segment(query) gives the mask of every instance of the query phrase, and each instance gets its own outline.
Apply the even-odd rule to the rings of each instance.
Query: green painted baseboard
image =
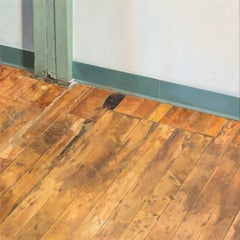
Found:
[[[76,81],[81,83],[115,90],[119,92],[125,93],[156,100],[162,102],[170,103],[178,106],[191,109],[209,113],[216,115],[238,120],[240,119],[240,98],[204,90],[163,81],[156,79],[123,72],[104,68],[77,62],[73,62],[73,76]]]
[[[231,119],[240,120],[240,98],[195,88],[185,86],[155,79],[104,68],[77,62],[73,62],[73,77],[77,82],[89,85],[110,89],[126,94],[130,94],[159,101],[173,104],[177,106],[183,107],[209,113],[220,116],[226,117]],[[0,45],[0,62],[6,64],[33,71],[34,67],[34,53],[27,51]]]
[[[34,53],[30,51],[23,50],[11,47],[0,45],[0,62],[4,64],[9,64],[7,65],[15,66],[19,68],[25,69],[31,72],[33,72],[34,68]]]

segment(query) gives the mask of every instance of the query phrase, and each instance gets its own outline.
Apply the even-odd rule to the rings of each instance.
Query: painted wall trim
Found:
[[[77,82],[94,86],[106,88],[118,91],[123,93],[130,94],[159,101],[173,104],[178,106],[212,114],[237,120],[240,120],[240,98],[223,94],[195,88],[181,85],[143,76],[123,72],[78,62],[73,62],[73,77]]]
[[[78,62],[73,62],[73,77],[77,82],[85,84],[109,89],[121,92],[121,93],[134,95],[159,101],[173,104],[178,106],[200,111],[209,113],[220,116],[226,117],[231,119],[240,120],[240,98],[218,93],[185,86],[138,75],[113,70],[91,65]],[[29,51],[14,48],[6,46],[0,45],[0,63],[18,67],[33,72],[34,68],[34,53]]]
[[[34,0],[33,4],[34,26],[34,41],[35,63],[35,74],[40,77],[46,78],[50,77],[55,78],[62,81],[68,82],[72,80],[72,46],[73,42],[72,37],[72,0]]]
[[[7,46],[1,45],[0,46],[0,63],[9,65],[23,69],[27,70],[31,72],[34,72],[34,53],[30,51],[23,50]]]

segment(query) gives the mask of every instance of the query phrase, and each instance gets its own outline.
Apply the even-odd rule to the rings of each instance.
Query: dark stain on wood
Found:
[[[114,110],[118,105],[124,98],[125,96],[121,94],[116,93],[112,93],[106,100],[103,105],[103,108],[108,108],[106,109]]]
[[[170,238],[187,239],[228,239],[239,239],[240,232],[239,197],[240,170],[239,153],[240,139],[239,132],[240,126],[239,122],[219,118],[189,110],[183,110],[164,103],[155,109],[158,103],[94,88],[89,88],[78,85],[70,89],[63,88],[34,80],[23,79],[25,73],[7,67],[3,69],[0,64],[0,79],[5,78],[1,83],[0,97],[0,124],[2,128],[0,132],[0,166],[1,178],[0,191],[1,199],[0,220],[1,236],[5,239],[41,239],[78,239],[166,239]],[[151,114],[153,108],[156,113],[156,117]],[[20,97],[24,92],[24,99]]]
[[[66,154],[77,141],[85,134],[90,127],[91,126],[92,126],[94,122],[91,120],[88,119],[84,121],[84,125],[83,126],[79,132],[66,147],[65,147],[61,153],[60,152],[59,158],[63,158],[61,157]]]

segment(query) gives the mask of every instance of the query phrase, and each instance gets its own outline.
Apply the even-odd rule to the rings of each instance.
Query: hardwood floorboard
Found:
[[[71,239],[78,239],[79,232],[81,235],[81,239],[90,239],[94,235],[107,219],[110,213],[111,208],[113,210],[118,203],[120,198],[123,193],[123,189],[118,186],[124,186],[124,193],[129,188],[130,182],[134,180],[134,176],[130,169],[134,167],[134,165],[131,160],[138,148],[140,143],[145,141],[146,137],[150,134],[152,127],[152,123],[148,122],[140,122],[133,130],[127,138],[123,148],[120,149],[113,157],[118,164],[121,163],[120,175],[110,184],[109,188],[102,189],[98,193],[94,190],[95,197],[97,193],[100,197],[101,196],[94,207],[91,203],[86,205],[87,199],[81,200],[82,199],[77,199],[61,218],[57,221],[44,238],[45,239],[51,238],[51,237],[57,230],[58,234],[58,239],[63,239],[67,236],[71,234]],[[80,214],[75,215],[77,208]],[[67,228],[62,228],[62,226],[67,226]],[[85,198],[88,194],[85,193]],[[139,138],[135,138],[137,135]],[[86,216],[83,220],[83,218],[86,214]],[[141,132],[139,131],[141,128]]]
[[[25,77],[30,76],[28,75],[30,74],[25,71],[19,69],[11,68],[10,72],[9,70],[9,73],[7,69],[6,72],[3,77],[1,75],[1,82],[0,95],[2,95],[6,93],[6,91],[10,90],[12,88],[21,81]]]
[[[74,104],[77,99],[81,98],[88,89],[87,87],[83,86],[75,86],[73,89],[67,90],[62,94],[60,98],[56,99],[56,97],[51,88],[49,89],[33,103],[33,111],[36,111],[36,109],[40,109],[42,112],[35,118],[33,118],[25,124],[25,126],[16,133],[8,143],[2,142],[2,145],[6,144],[5,148],[0,151],[0,157],[2,160],[2,170],[14,159],[39,135],[45,131],[56,119],[63,114],[69,111],[69,108]],[[50,97],[52,93],[52,97]],[[45,108],[42,107],[45,106]]]
[[[11,74],[14,69],[15,68],[10,67],[6,65],[2,65],[1,63],[0,68],[0,81],[1,81],[6,78],[9,74]]]
[[[179,226],[184,219],[187,213],[193,208],[194,204],[197,204],[200,200],[199,196],[202,190],[209,180],[216,168],[218,164],[221,165],[222,163],[222,157],[235,135],[238,130],[238,127],[235,121],[230,121],[218,136],[217,138],[213,139],[206,149],[203,154],[198,161],[196,165],[182,185],[177,193],[170,198],[172,198],[170,202],[164,210],[161,215],[159,220],[149,234],[146,239],[156,239],[157,237],[165,239],[172,239]],[[193,224],[191,228],[200,226]],[[192,236],[188,239],[194,239]],[[219,184],[219,188],[222,186]],[[210,193],[211,195],[214,191]],[[191,232],[194,233],[194,230]]]
[[[7,240],[56,240],[130,240],[156,240],[160,239],[203,240],[236,240],[240,239],[240,122],[163,103],[131,96],[126,96],[109,91],[77,84],[69,88],[65,88],[31,78],[29,72],[0,64],[0,239]]]
[[[225,238],[223,239],[226,240],[238,240],[240,235],[240,211],[238,211],[238,213],[231,226]]]
[[[143,119],[148,119],[155,109],[159,106],[159,102],[154,101],[146,99],[144,100],[143,100],[138,108],[134,111],[132,115],[136,117],[145,118]]]
[[[79,164],[76,166],[69,165],[70,158],[64,167],[70,167],[70,169],[65,169],[64,176],[62,176],[63,165],[59,173],[55,171],[55,177],[60,185],[60,191],[57,189],[35,216],[30,221],[23,230],[23,239],[29,236],[29,239],[35,239],[34,236],[43,234],[51,224],[55,221],[74,199],[81,197],[81,191],[88,189],[86,193],[87,194],[89,190],[88,188],[92,189],[96,186],[96,182],[101,181],[100,187],[103,188],[105,184],[101,176],[109,174],[109,178],[114,173],[114,169],[111,168],[113,164],[108,163],[113,159],[111,157],[113,149],[117,148],[117,145],[124,141],[126,133],[128,135],[127,129],[131,130],[134,125],[131,124],[136,124],[136,119],[131,119],[128,117],[122,116],[122,117],[110,114],[103,118],[101,122],[107,120],[106,117],[108,117],[108,123],[103,130],[110,133],[107,137],[103,139],[103,143],[97,147],[94,138],[81,152],[81,157],[74,161],[74,165]],[[48,211],[52,211],[48,219],[46,224],[46,219],[42,218]],[[91,197],[94,197],[94,192],[90,192]],[[105,181],[109,182],[110,180],[107,176]],[[108,128],[110,123],[113,128]],[[38,228],[34,228],[35,224],[37,224]],[[101,124],[97,129],[104,126]],[[21,233],[18,238],[21,239]],[[96,171],[97,168],[99,172]]]
[[[137,108],[142,104],[143,100],[143,99],[137,97],[131,96],[126,96],[115,109],[116,112],[118,112],[129,115],[132,115]]]
[[[161,120],[165,117],[164,116],[170,115],[168,114],[171,113],[174,108],[173,106],[169,104],[161,103],[155,111],[150,115],[149,120],[156,122],[162,121],[160,122],[164,123],[165,122]]]

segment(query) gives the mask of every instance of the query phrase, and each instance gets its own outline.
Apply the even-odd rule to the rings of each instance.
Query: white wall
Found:
[[[95,65],[151,77],[177,83],[235,96],[239,96],[239,0],[233,0],[110,0],[74,0],[74,60]]]
[[[33,50],[33,17],[32,0],[0,0],[0,45],[3,45],[26,50]]]

